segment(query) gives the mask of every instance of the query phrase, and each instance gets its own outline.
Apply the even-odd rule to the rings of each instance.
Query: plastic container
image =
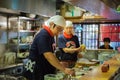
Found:
[[[44,76],[44,80],[62,80],[63,79],[63,75],[57,74],[48,74]]]

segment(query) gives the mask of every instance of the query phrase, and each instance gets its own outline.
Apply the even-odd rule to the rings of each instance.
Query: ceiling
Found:
[[[100,15],[106,17],[104,18],[113,19],[120,19],[120,12],[119,14],[116,10],[117,8],[120,4],[120,0],[62,0],[62,1],[66,2],[75,6],[77,6],[84,9],[88,11],[90,11],[94,13],[96,13]]]
[[[100,0],[103,2],[108,6],[114,9],[116,9],[120,4],[120,0]]]

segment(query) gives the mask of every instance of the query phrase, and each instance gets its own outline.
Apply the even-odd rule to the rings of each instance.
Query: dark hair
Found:
[[[103,41],[105,42],[109,42],[110,44],[110,38],[104,38]]]

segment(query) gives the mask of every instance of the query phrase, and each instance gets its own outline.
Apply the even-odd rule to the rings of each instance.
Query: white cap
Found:
[[[70,21],[66,21],[66,27],[73,27],[73,23]]]
[[[66,27],[64,26],[66,25],[64,17],[59,15],[56,15],[52,17],[45,22],[45,25],[49,26],[50,22],[52,22],[57,25],[62,27]]]

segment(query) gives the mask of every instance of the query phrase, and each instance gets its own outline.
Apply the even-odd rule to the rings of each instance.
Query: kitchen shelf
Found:
[[[32,43],[20,43],[19,45],[22,46],[26,45],[30,45]],[[16,44],[10,43],[9,45],[13,46],[17,46],[18,44]]]
[[[22,63],[17,63],[19,64],[14,64],[3,67],[5,68],[0,68],[0,70],[6,69],[18,66],[22,66],[24,64]]]
[[[24,64],[22,63],[16,63],[18,64],[13,64],[3,67],[0,68],[0,72],[4,71],[8,69],[13,68],[18,66],[22,66]]]
[[[23,45],[30,45],[32,43],[22,43],[18,44],[22,46]]]
[[[10,24],[12,28],[11,27],[10,31],[15,33],[10,33],[13,35],[9,35],[11,36],[7,39],[9,39],[9,47],[11,51],[16,52],[16,57],[19,58],[17,57],[19,53],[24,53],[29,51],[30,47],[31,44],[35,34],[37,32],[37,28],[40,26],[38,26],[40,21],[38,20],[40,19],[33,19],[25,17],[19,16],[17,17],[11,17],[9,20]]]
[[[65,19],[81,19],[83,17],[81,16],[75,16],[71,17],[65,17]]]
[[[19,30],[19,32],[35,32],[36,34],[36,31],[32,30]]]

